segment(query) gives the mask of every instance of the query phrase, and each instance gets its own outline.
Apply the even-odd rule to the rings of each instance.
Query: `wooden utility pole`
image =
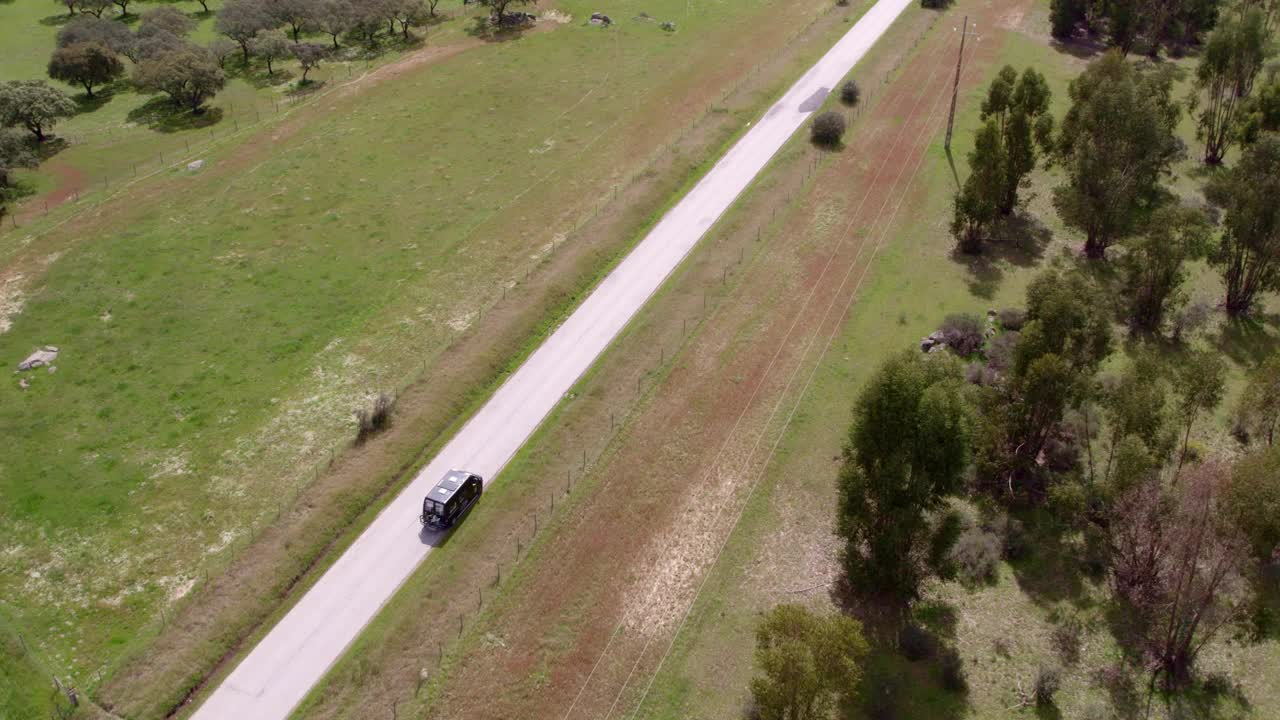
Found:
[[[955,76],[945,139],[944,144],[945,149],[949,154],[958,93],[958,85],[960,77],[964,48],[965,39],[967,34],[967,15],[966,15],[962,26],[960,47],[957,62],[957,67]]]

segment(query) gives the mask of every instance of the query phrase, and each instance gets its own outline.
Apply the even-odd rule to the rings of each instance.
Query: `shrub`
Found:
[[[1089,491],[1079,479],[1073,477],[1057,478],[1048,487],[1048,498],[1047,509],[1058,521],[1069,523],[1084,519],[1088,511],[1091,497]]]
[[[967,691],[967,680],[962,659],[957,650],[951,647],[947,647],[942,652],[940,659],[942,684],[948,691],[960,693]]]
[[[1091,673],[1091,678],[1094,683],[1106,690],[1111,699],[1114,706],[1120,709],[1136,709],[1140,700],[1140,696],[1130,669],[1122,662],[1114,662],[1098,668]]]
[[[1215,697],[1224,696],[1232,693],[1236,688],[1236,683],[1232,680],[1230,676],[1220,671],[1215,671],[1207,674],[1202,683],[1202,690],[1211,697]]]
[[[854,80],[851,79],[846,81],[841,85],[840,92],[840,98],[843,103],[848,106],[855,106],[858,102],[860,98],[860,88]]]
[[[1041,666],[1036,675],[1034,686],[1034,699],[1037,706],[1048,707],[1054,705],[1054,698],[1061,685],[1061,673],[1057,668]]]
[[[954,566],[950,557],[952,549],[964,528],[965,518],[962,513],[954,509],[949,509],[932,517],[933,526],[929,540],[928,557],[928,565],[939,576],[945,579],[949,579],[955,575]]]
[[[946,317],[939,329],[944,341],[951,350],[961,357],[965,357],[976,353],[982,346],[984,342],[984,324],[975,316],[968,314],[954,314]]]
[[[395,403],[395,396],[384,392],[379,394],[374,401],[372,407],[358,409],[355,413],[358,427],[357,442],[362,442],[369,436],[380,431],[390,425],[390,416]]]
[[[816,144],[828,146],[835,146],[840,144],[846,128],[846,123],[843,115],[834,111],[827,111],[817,115],[812,124],[812,141]]]
[[[899,649],[908,660],[915,662],[932,657],[936,651],[936,642],[933,636],[924,628],[915,624],[908,624],[899,632]]]
[[[981,385],[985,384],[987,368],[981,363],[974,362],[966,365],[964,373],[965,381],[971,384],[977,385]]]
[[[1174,314],[1172,322],[1172,339],[1176,342],[1181,342],[1197,333],[1205,327],[1212,318],[1214,309],[1210,304],[1203,301],[1196,301],[1187,305]]]
[[[1020,331],[1026,323],[1026,314],[1025,310],[1017,308],[1007,308],[1000,310],[997,314],[997,319],[1002,328],[1006,330],[1016,331]]]
[[[1016,518],[1008,518],[1005,525],[1004,540],[1004,557],[1009,560],[1017,560],[1027,557],[1030,553],[1031,541],[1023,523]]]
[[[1021,336],[1018,331],[1006,331],[995,336],[987,345],[985,352],[988,367],[998,372],[1004,372],[1013,365],[1014,353]]]
[[[973,584],[990,581],[995,578],[997,565],[1002,553],[1002,541],[996,534],[968,519],[950,554],[951,565],[955,568],[961,580],[966,583]]]
[[[1048,439],[1045,443],[1043,453],[1046,467],[1053,472],[1064,473],[1071,471],[1076,467],[1079,455],[1079,450],[1072,438],[1061,436],[1056,436]]]
[[[1072,613],[1065,616],[1062,621],[1055,626],[1051,633],[1052,643],[1063,663],[1067,665],[1074,665],[1080,660],[1081,644],[1081,637],[1085,628],[1077,615]]]

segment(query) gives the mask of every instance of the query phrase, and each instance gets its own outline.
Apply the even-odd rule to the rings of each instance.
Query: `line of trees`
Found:
[[[1124,251],[1117,263],[1126,292],[1121,304],[1133,334],[1155,335],[1177,326],[1188,301],[1184,288],[1190,261],[1206,260],[1222,273],[1225,289],[1223,308],[1232,319],[1249,314],[1266,294],[1280,290],[1280,213],[1274,200],[1280,187],[1280,83],[1269,77],[1255,101],[1239,98],[1207,107],[1199,114],[1208,160],[1220,161],[1229,143],[1241,145],[1241,156],[1235,166],[1215,172],[1205,188],[1206,199],[1220,210],[1221,224],[1216,229],[1202,210],[1180,207],[1163,184],[1175,161],[1185,156],[1185,147],[1175,132],[1182,106],[1173,96],[1172,69],[1163,67],[1139,69],[1112,50],[1094,62],[1069,85],[1071,104],[1055,134],[1047,109],[1049,97],[1042,78],[1028,69],[1015,84],[1016,72],[1007,66],[992,84],[983,105],[983,120],[969,156],[970,172],[954,199],[952,230],[960,252],[980,253],[1003,218],[1017,207],[1017,190],[1037,163],[1038,151],[1060,170],[1062,180],[1053,190],[1053,205],[1066,226],[1084,235],[1084,256],[1102,262],[1116,246]],[[1220,84],[1206,80],[1214,74],[1201,69],[1194,98],[1217,95]],[[1221,34],[1253,34],[1235,28],[1233,19],[1215,31],[1201,64],[1213,62],[1209,52]],[[1252,9],[1238,21],[1243,24],[1261,22],[1261,13]],[[1223,92],[1232,98],[1245,89],[1238,82]]]
[[[1111,46],[1126,55],[1137,50],[1155,58],[1164,48],[1175,55],[1198,43],[1203,34],[1215,27],[1223,0],[1167,0],[1159,2],[1148,0],[1051,0],[1050,11],[1051,33],[1057,40],[1068,41],[1083,33],[1093,37],[1102,37]]]
[[[283,28],[294,43],[300,43],[303,34],[317,33],[328,35],[333,48],[339,49],[341,37],[351,35],[367,45],[375,45],[382,34],[409,40],[413,29],[424,25],[436,16],[437,0],[228,0],[219,12],[215,27],[218,32],[237,44],[241,50],[243,63],[248,64],[255,38],[261,33]]]
[[[413,29],[425,25],[435,16],[440,0],[229,0],[219,9],[214,24],[219,36],[204,47],[189,40],[197,19],[171,6],[160,6],[139,14],[136,33],[124,21],[134,19],[133,0],[55,0],[71,17],[59,31],[46,70],[51,79],[82,89],[87,100],[95,100],[103,89],[127,77],[139,91],[166,95],[174,106],[197,115],[203,114],[210,99],[225,87],[233,58],[239,57],[241,68],[247,70],[255,58],[265,66],[267,77],[274,77],[281,61],[291,59],[299,63],[301,85],[309,82],[308,74],[348,37],[371,47],[385,37],[410,41]],[[40,144],[57,120],[75,113],[77,106],[66,94],[40,81],[21,81],[0,85],[0,217],[15,194],[13,170],[36,165],[39,154],[13,128],[26,129]],[[481,0],[499,22],[509,5],[531,3],[537,0]],[[309,33],[329,36],[324,44],[304,41]],[[207,0],[200,0],[202,11],[196,17],[211,15]]]
[[[436,14],[437,0],[228,0],[217,13],[215,29],[221,37],[202,47],[187,39],[196,26],[193,17],[166,5],[143,13],[136,33],[117,19],[103,16],[111,2],[99,6],[91,0],[67,0],[63,3],[74,17],[58,32],[57,45],[47,68],[51,78],[83,88],[87,96],[92,98],[97,90],[126,76],[125,58],[132,64],[131,80],[140,90],[168,94],[175,104],[200,114],[206,101],[225,85],[229,60],[237,54],[244,69],[256,58],[264,64],[268,76],[274,76],[279,61],[291,59],[298,61],[304,83],[310,71],[326,57],[323,44],[303,41],[306,34],[329,35],[326,44],[340,50],[342,38],[350,37],[371,46],[384,36],[410,40],[412,29],[423,25]],[[129,2],[120,0],[121,18],[128,13]]]
[[[1269,36],[1280,14],[1280,3],[1275,0],[1246,0],[1226,6],[1218,0],[1180,0],[1176,2],[1150,2],[1146,0],[1052,0],[1053,34],[1060,39],[1069,39],[1083,28],[1093,33],[1106,32],[1111,44],[1123,58],[1140,43],[1153,58],[1165,45],[1180,50],[1188,45],[1201,44],[1193,89],[1186,103],[1196,122],[1197,138],[1204,143],[1203,162],[1213,165],[1221,164],[1230,145],[1245,142],[1261,130],[1280,130],[1280,116],[1276,114],[1279,89],[1271,73],[1264,97],[1256,101],[1253,96],[1254,85],[1275,47]]]

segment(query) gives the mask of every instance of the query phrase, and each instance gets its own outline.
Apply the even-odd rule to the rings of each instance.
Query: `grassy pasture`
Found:
[[[294,60],[275,63],[275,76],[268,76],[265,68],[256,58],[248,69],[241,67],[238,56],[227,63],[228,85],[209,102],[209,112],[197,118],[185,112],[174,113],[164,96],[139,94],[129,86],[126,78],[96,92],[90,101],[80,88],[52,82],[72,95],[82,107],[80,113],[59,123],[54,132],[69,144],[38,169],[18,171],[16,178],[27,194],[29,212],[44,210],[45,200],[53,208],[68,198],[109,187],[166,164],[216,138],[222,137],[275,112],[295,98],[299,71]],[[47,79],[45,70],[58,31],[69,19],[59,5],[33,0],[16,0],[8,4],[0,3],[0,46],[7,49],[0,58],[0,81],[23,79]],[[309,76],[315,89],[400,58],[407,49],[401,42],[384,39],[378,48],[370,49],[347,42],[342,51],[314,69]],[[163,4],[176,7],[198,21],[189,39],[203,45],[218,36],[213,26],[222,0],[209,0],[210,14],[203,13],[198,3],[187,0],[131,3],[127,24],[136,29],[140,14]],[[465,38],[475,7],[440,6],[440,22],[415,31],[428,44],[447,44]],[[329,45],[330,37],[316,33],[309,40]],[[133,65],[126,60],[126,75]]]
[[[581,21],[598,6],[565,2],[570,23],[511,42],[486,44],[386,80],[333,90],[309,108],[198,152],[208,165],[198,174],[172,168],[128,188],[111,202],[73,217],[57,212],[0,236],[4,269],[22,274],[21,309],[0,339],[0,356],[18,361],[36,344],[62,347],[55,374],[38,372],[25,392],[14,379],[0,391],[0,431],[12,441],[0,459],[0,616],[27,639],[41,674],[58,673],[89,689],[128,651],[139,651],[160,621],[158,610],[182,599],[207,571],[216,572],[313,477],[313,469],[350,438],[350,412],[372,391],[401,385],[432,364],[475,319],[545,257],[553,243],[643,166],[655,147],[705,108],[708,94],[757,60],[752,47],[716,51],[777,3],[696,4],[659,0],[644,8],[653,17],[678,19],[680,31],[666,34],[653,22],[630,21],[631,9],[609,10],[627,20],[606,31]],[[85,144],[86,159],[116,173],[140,151],[185,142],[184,134],[122,127],[118,157]],[[20,680],[5,660],[0,685],[38,704],[47,693]],[[786,24],[798,28],[824,4],[796,0]],[[95,121],[129,94],[122,92],[96,111],[67,123]],[[56,159],[71,163],[75,145]]]

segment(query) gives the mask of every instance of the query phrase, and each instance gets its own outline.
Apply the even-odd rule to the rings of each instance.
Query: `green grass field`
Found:
[[[240,67],[238,57],[228,62],[228,84],[209,104],[210,111],[201,118],[171,111],[163,97],[136,93],[125,78],[96,93],[96,100],[89,100],[80,88],[50,81],[76,98],[83,111],[59,123],[54,132],[69,144],[39,169],[18,171],[18,182],[37,211],[44,211],[39,195],[52,190],[77,191],[82,195],[91,190],[116,187],[121,183],[188,154],[210,141],[268,117],[294,100],[299,72],[294,61],[279,62],[272,77],[256,59],[247,72]],[[0,81],[20,79],[46,79],[45,69],[58,31],[68,20],[60,5],[31,0],[0,3],[0,43],[7,49],[0,61]],[[349,44],[309,74],[316,87],[345,79],[400,58],[407,48],[397,41],[384,39],[376,49]],[[476,9],[441,5],[441,22],[416,30],[428,45],[447,44],[465,38]],[[220,0],[210,0],[210,14],[204,14],[197,3],[190,0],[167,1],[163,4],[178,8],[198,21],[190,40],[202,45],[217,37],[214,24]],[[132,3],[128,23],[135,28],[140,14],[160,5],[155,2]],[[330,43],[328,35],[312,35],[311,42]],[[126,61],[126,76],[133,66]],[[0,258],[6,248],[0,243]]]
[[[648,718],[717,718],[737,716],[746,705],[753,666],[754,632],[761,613],[778,602],[798,602],[829,611],[834,603],[825,587],[798,594],[780,591],[778,585],[807,586],[804,577],[761,579],[757,564],[788,547],[827,535],[836,494],[830,459],[842,446],[853,399],[870,372],[891,354],[914,345],[948,314],[1022,305],[1027,281],[1050,262],[1073,262],[1081,241],[1059,223],[1048,199],[1054,173],[1036,171],[1028,210],[1045,223],[1049,240],[1036,252],[1002,252],[971,268],[953,258],[947,224],[955,184],[938,137],[917,181],[926,201],[895,229],[835,346],[846,350],[829,358],[819,370],[758,489],[707,582],[638,716]],[[1143,712],[1144,679],[1131,672],[1107,687],[1098,673],[1118,664],[1122,655],[1108,627],[1105,582],[1081,572],[1082,538],[1056,536],[1052,518],[1030,517],[1028,523],[1042,532],[1030,558],[1002,565],[994,583],[970,589],[955,583],[933,583],[917,615],[925,625],[961,652],[970,690],[962,696],[944,690],[936,662],[912,663],[880,645],[871,662],[900,680],[897,717],[1012,719],[1033,714],[1036,708],[1018,708],[1018,688],[1029,689],[1039,666],[1063,666],[1063,685],[1047,717],[1078,718],[1135,717]],[[1201,657],[1201,673],[1227,676],[1235,689],[1220,697],[1198,690],[1170,701],[1156,700],[1152,717],[1273,717],[1280,713],[1280,638],[1241,644],[1226,634]],[[1054,92],[1054,114],[1060,116],[1066,105],[1066,84],[1084,65],[1029,34],[1015,34],[1003,45],[1001,63],[1035,67],[1047,76]],[[1204,445],[1227,447],[1227,415],[1241,389],[1244,364],[1257,360],[1255,345],[1243,346],[1233,332],[1218,326],[1200,340],[1219,348],[1232,362],[1227,398],[1214,421],[1201,424],[1196,434]],[[978,120],[981,91],[962,97],[954,147],[960,177]],[[1178,165],[1172,188],[1188,200],[1196,197],[1202,184],[1191,123],[1180,126],[1192,158]],[[1052,632],[1070,617],[1081,622],[1080,657],[1067,661],[1057,651]],[[1200,265],[1194,274],[1192,297],[1216,300],[1221,284],[1209,268]],[[1047,24],[1047,2],[1020,25],[1042,35]],[[1256,347],[1275,347],[1275,327],[1259,326]],[[779,518],[788,518],[787,527],[813,528],[797,536],[779,527]]]
[[[11,330],[0,335],[0,355],[16,363],[36,345],[58,344],[57,373],[27,373],[32,387],[20,390],[16,377],[0,391],[0,430],[11,442],[0,460],[0,617],[26,640],[40,675],[55,673],[90,689],[127,650],[143,647],[162,609],[180,600],[207,571],[214,572],[312,478],[315,468],[351,439],[351,412],[372,392],[401,386],[427,368],[475,319],[544,258],[550,246],[645,166],[649,153],[711,100],[703,92],[760,60],[749,47],[715,50],[769,6],[761,0],[726,6],[660,0],[645,7],[652,17],[679,19],[679,32],[663,33],[654,22],[623,22],[606,31],[581,22],[597,6],[564,2],[565,23],[511,42],[490,44],[348,91],[343,67],[331,65],[319,98],[280,120],[267,115],[273,90],[236,81],[214,105],[227,108],[210,144],[201,129],[169,133],[127,124],[127,117],[144,99],[122,89],[105,104],[60,126],[58,131],[87,138],[54,158],[91,176],[125,177],[153,151],[177,153],[189,141],[206,166],[198,174],[170,167],[123,189],[113,200],[81,213],[68,206],[0,235],[0,259],[23,278]],[[6,52],[0,78],[38,71],[56,28],[39,22],[52,13],[26,3],[0,5],[0,32],[22,34],[14,20],[32,25],[15,60]],[[0,696],[25,693],[34,704],[46,701],[46,690],[23,681],[1,661]],[[428,42],[467,41],[461,19],[431,30]],[[787,24],[799,29],[822,4],[797,2]],[[249,106],[268,117],[250,129]],[[94,189],[82,202],[96,202],[107,193]]]

